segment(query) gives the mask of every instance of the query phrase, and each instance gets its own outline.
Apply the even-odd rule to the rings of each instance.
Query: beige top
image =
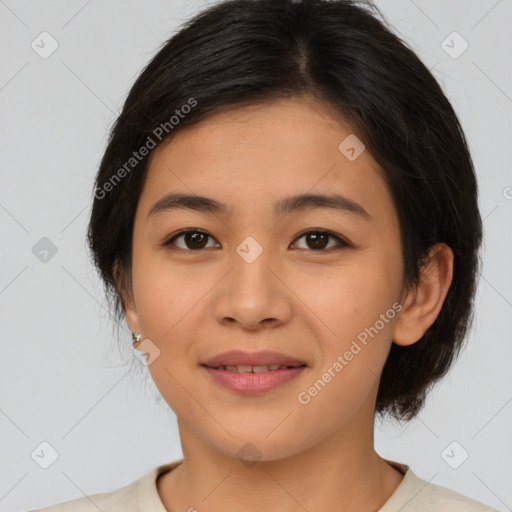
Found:
[[[390,498],[378,512],[497,512],[499,511],[462,495],[450,489],[430,483],[416,476],[407,465],[387,460],[387,462],[404,474],[404,478]],[[29,512],[96,512],[100,511],[105,512],[168,512],[164,506],[157,491],[156,480],[160,474],[167,472],[180,464],[182,460],[156,467],[136,481],[111,493],[94,494],[87,497],[76,499],[47,508],[35,510]]]

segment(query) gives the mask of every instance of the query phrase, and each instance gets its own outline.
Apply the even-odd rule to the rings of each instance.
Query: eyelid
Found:
[[[309,249],[308,252],[317,253],[326,253],[337,249],[349,247],[354,247],[352,243],[348,239],[329,230],[322,228],[307,228],[307,229],[298,234],[294,239],[294,243],[297,240],[310,233],[318,233],[328,235],[331,239],[335,239],[338,243],[337,247],[332,247],[328,249],[317,250]],[[306,248],[302,250],[307,250]]]
[[[194,250],[188,249],[184,249],[175,246],[173,242],[179,237],[188,233],[200,233],[205,235],[209,238],[213,240],[220,245],[220,244],[211,234],[204,230],[199,228],[187,228],[178,231],[168,237],[166,237],[164,241],[160,244],[162,247],[172,247],[177,250],[180,250],[186,252],[200,252],[204,249]]]
[[[301,249],[314,253],[325,253],[336,249],[348,247],[353,247],[353,244],[344,237],[324,228],[308,228],[295,236],[292,243],[310,233],[317,233],[324,234],[337,241],[338,243],[337,247],[332,247],[328,249],[312,250],[314,249]],[[187,252],[200,252],[204,249],[191,250],[193,249],[184,249],[174,246],[173,242],[179,237],[188,233],[200,233],[205,235],[220,245],[220,244],[211,234],[204,230],[199,228],[185,228],[167,237],[161,245],[165,247],[172,246],[178,250],[181,250]]]

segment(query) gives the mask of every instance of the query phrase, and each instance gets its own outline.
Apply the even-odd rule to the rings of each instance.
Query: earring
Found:
[[[134,345],[140,341],[141,341],[142,337],[142,334],[138,332],[132,332],[132,336],[133,344]]]

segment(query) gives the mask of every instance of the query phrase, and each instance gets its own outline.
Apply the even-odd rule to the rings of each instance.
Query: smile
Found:
[[[254,395],[266,393],[294,379],[306,369],[306,365],[296,366],[262,365],[253,366],[247,365],[230,365],[215,367],[211,367],[203,365],[202,366],[209,376],[216,384],[235,392],[246,395]]]
[[[233,372],[242,373],[249,373],[251,372],[256,373],[260,373],[282,369],[292,368],[292,366],[268,365],[253,365],[255,366],[247,365],[227,365],[213,368],[219,370],[225,370]]]

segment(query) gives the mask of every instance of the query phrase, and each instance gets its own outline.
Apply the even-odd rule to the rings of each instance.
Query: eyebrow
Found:
[[[300,194],[278,200],[274,205],[274,214],[288,214],[294,212],[321,208],[332,209],[356,215],[366,220],[370,220],[371,217],[362,205],[355,201],[345,196],[338,194]],[[148,214],[148,218],[159,213],[180,209],[188,209],[201,212],[209,212],[217,214],[231,215],[231,209],[225,204],[205,196],[187,194],[172,192],[159,199],[151,208]]]

